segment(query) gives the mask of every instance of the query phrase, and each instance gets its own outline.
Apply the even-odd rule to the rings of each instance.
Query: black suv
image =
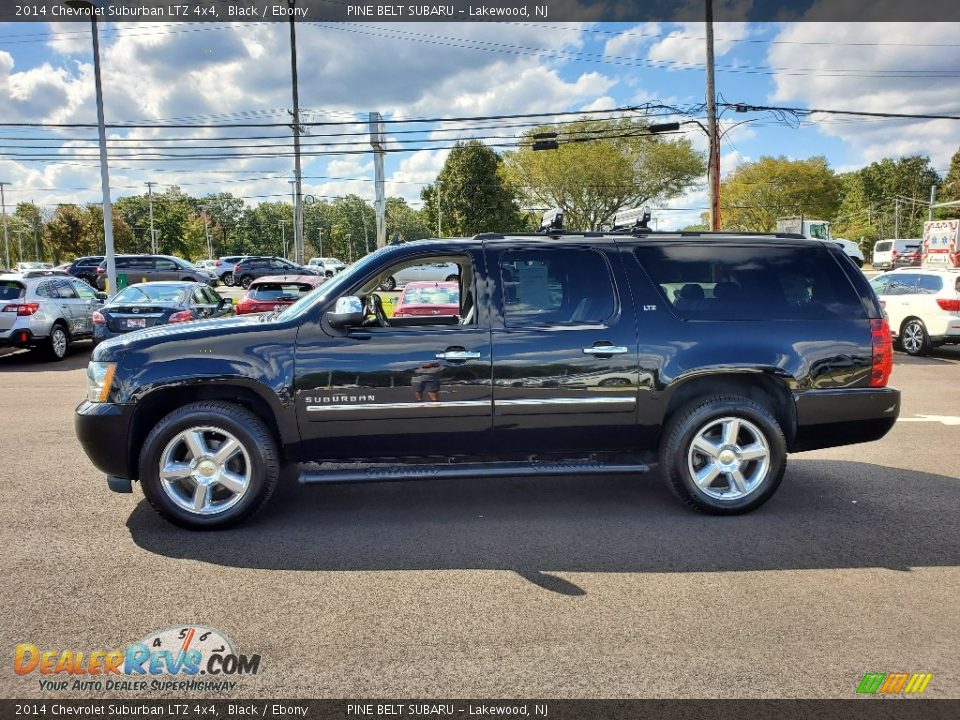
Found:
[[[301,482],[328,483],[379,480],[573,474],[641,473],[657,462],[675,496],[695,510],[732,515],[754,509],[771,497],[784,475],[786,453],[874,440],[887,434],[899,414],[900,392],[886,386],[892,367],[891,336],[878,299],[851,260],[834,244],[787,236],[641,232],[630,234],[485,235],[451,241],[425,240],[384,248],[366,257],[278,314],[262,318],[190,323],[173,334],[166,328],[150,329],[98,345],[88,370],[88,399],[76,409],[76,432],[87,454],[115,491],[128,492],[137,478],[153,507],[169,521],[191,528],[222,527],[239,521],[264,505],[277,483],[281,462],[302,462]],[[460,266],[458,298],[421,317],[389,318],[378,290],[384,279],[412,265],[448,262]]]
[[[321,271],[315,268],[299,265],[283,258],[272,256],[267,257],[261,256],[252,256],[240,260],[233,269],[234,282],[245,289],[249,287],[251,282],[259,277],[277,275],[321,275]]]
[[[126,275],[128,285],[139,282],[168,281],[203,282],[215,288],[219,283],[217,275],[210,271],[199,268],[179,257],[163,255],[116,255],[115,260],[117,275]],[[101,290],[106,289],[107,277],[106,259],[97,266],[97,287]]]
[[[88,256],[75,259],[66,269],[66,272],[73,276],[83,280],[92,286],[97,287],[97,268],[104,260],[104,256]]]

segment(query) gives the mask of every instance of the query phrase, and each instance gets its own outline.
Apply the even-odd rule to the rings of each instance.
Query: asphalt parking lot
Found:
[[[854,697],[858,680],[867,671],[931,672],[927,697],[960,697],[960,460],[960,348],[939,349],[931,358],[913,359],[897,353],[892,383],[903,390],[902,421],[880,442],[792,456],[780,492],[750,516],[714,519],[682,510],[654,475],[639,478],[499,480],[302,488],[289,482],[261,515],[236,530],[197,535],[168,525],[150,509],[137,487],[132,495],[111,494],[74,439],[72,415],[84,392],[89,343],[78,343],[63,364],[38,362],[25,352],[0,357],[4,467],[0,493],[3,599],[0,644],[8,659],[0,679],[4,698],[54,696],[40,690],[36,674],[19,678],[9,664],[16,643],[31,642],[42,648],[88,650],[125,647],[151,631],[192,622],[223,630],[240,652],[262,655],[259,674],[241,678],[233,697]]]

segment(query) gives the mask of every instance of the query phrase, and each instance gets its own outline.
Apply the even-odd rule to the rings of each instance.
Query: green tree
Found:
[[[741,231],[768,232],[775,230],[777,218],[800,215],[812,219],[831,220],[836,213],[841,201],[841,183],[830,167],[825,157],[820,156],[802,160],[791,160],[783,156],[775,157],[765,156],[754,162],[741,164],[721,185],[721,216],[724,229]]]
[[[952,157],[950,166],[938,189],[938,197],[941,202],[960,201],[960,148]],[[956,217],[960,216],[960,206],[956,206],[949,208],[944,208],[940,210],[944,217]]]
[[[432,233],[423,213],[410,207],[403,198],[391,197],[386,200],[386,238],[388,243],[392,241],[393,235],[398,235],[402,241],[406,242],[431,237]]]
[[[436,228],[440,219],[442,233],[446,236],[471,235],[482,232],[500,232],[516,230],[521,223],[516,191],[508,183],[503,172],[503,161],[497,153],[478,141],[473,140],[466,142],[458,142],[449,155],[435,183],[427,186],[420,193],[424,202],[423,217],[428,228]]]
[[[704,156],[695,150],[688,139],[671,140],[648,133],[646,121],[628,118],[605,120],[584,120],[559,126],[541,126],[527,133],[526,138],[530,142],[537,133],[554,132],[558,134],[559,149],[547,151],[535,151],[529,146],[505,155],[507,176],[529,205],[563,209],[565,226],[574,230],[597,230],[610,225],[617,211],[679,196],[706,172]]]
[[[91,216],[87,209],[77,205],[59,205],[50,220],[45,226],[43,232],[44,242],[55,264],[85,255],[95,254],[103,251],[103,245],[99,244],[92,227]],[[99,233],[102,238],[102,225]]]
[[[112,227],[115,253],[131,253],[135,251],[134,235],[132,230],[121,213],[117,208],[112,207]],[[87,209],[90,220],[90,229],[97,247],[105,247],[103,211],[102,204],[88,204]]]

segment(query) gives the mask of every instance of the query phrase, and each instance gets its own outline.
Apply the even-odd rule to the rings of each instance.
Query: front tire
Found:
[[[924,356],[929,355],[933,348],[932,342],[923,322],[916,318],[911,318],[906,321],[901,329],[900,336],[900,344],[904,351],[913,356]]]
[[[459,280],[459,276],[457,275],[451,275],[445,278],[446,283],[447,282],[458,282]]]
[[[45,348],[46,356],[50,361],[61,361],[65,359],[69,351],[70,338],[66,328],[59,324],[56,324],[52,326]]]
[[[139,474],[145,496],[156,511],[171,523],[193,530],[221,529],[238,523],[252,515],[265,504],[276,487],[280,465],[276,440],[261,419],[245,408],[231,403],[209,401],[188,404],[170,413],[157,424],[144,442],[139,459]]]
[[[698,511],[718,515],[730,515],[746,513],[760,506],[772,496],[781,482],[786,466],[786,442],[778,422],[765,407],[745,397],[734,395],[719,395],[695,400],[673,415],[667,424],[660,450],[660,464],[671,491],[684,504]]]
[[[233,287],[235,284],[235,279],[232,272],[227,272],[229,273],[224,274],[222,278],[222,282],[229,287]]]

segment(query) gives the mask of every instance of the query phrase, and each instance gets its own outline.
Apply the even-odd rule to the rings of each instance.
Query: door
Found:
[[[887,276],[887,282],[884,288],[878,293],[884,305],[884,309],[887,314],[892,333],[899,335],[902,325],[907,316],[914,312],[913,306],[917,296],[918,274],[914,273],[895,272]]]
[[[176,281],[181,279],[182,270],[174,261],[164,258],[156,258],[154,262],[154,269],[148,280],[169,281]]]
[[[53,282],[53,291],[56,295],[57,301],[62,314],[68,325],[69,333],[73,337],[86,335],[92,332],[90,320],[87,314],[87,302],[80,298],[71,281],[66,279],[58,279]]]
[[[95,291],[86,283],[81,280],[71,280],[70,282],[80,301],[78,305],[80,312],[83,329],[83,334],[92,334],[93,330],[92,315],[100,306],[100,301],[97,297]]]
[[[507,453],[624,450],[635,447],[639,374],[637,328],[622,266],[612,240],[592,239],[593,249],[580,246],[544,247],[541,243],[518,249],[515,240],[507,246],[493,242],[487,245],[487,263],[499,276],[499,293],[494,302],[500,311],[492,324],[494,424],[494,446]]]
[[[488,447],[491,424],[491,363],[489,321],[484,312],[469,313],[467,306],[474,298],[476,257],[462,256],[454,260],[466,266],[468,291],[460,295],[461,316],[433,316],[395,320],[383,327],[370,312],[364,325],[338,334],[324,330],[322,322],[304,322],[297,339],[295,394],[298,419],[305,455],[316,459],[380,456],[442,456],[483,453]],[[341,294],[360,296],[371,310],[381,272],[393,272],[388,265]]]

